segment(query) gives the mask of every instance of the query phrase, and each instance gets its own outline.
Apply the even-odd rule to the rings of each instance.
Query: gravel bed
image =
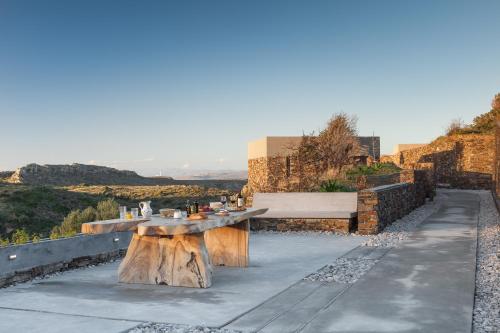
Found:
[[[371,235],[366,241],[361,244],[361,246],[369,246],[392,247],[403,240],[408,239],[409,235],[429,216],[438,210],[439,208],[442,197],[438,190],[436,196],[433,201],[429,201],[424,205],[416,209],[402,218],[395,221],[390,225],[385,228],[382,232],[376,235]]]
[[[481,206],[479,218],[478,233],[478,243],[476,267],[476,280],[475,301],[473,315],[473,333],[492,332],[500,332],[500,230],[500,223],[498,213],[490,191],[483,191],[480,195],[481,200],[480,202]]]
[[[332,264],[326,266],[304,278],[305,281],[335,282],[350,284],[354,283],[363,275],[375,265],[378,260],[362,259],[355,259],[339,258]]]
[[[240,331],[237,331],[225,329],[211,328],[200,326],[194,326],[173,324],[159,323],[146,323],[138,326],[128,331],[128,333],[240,333]]]

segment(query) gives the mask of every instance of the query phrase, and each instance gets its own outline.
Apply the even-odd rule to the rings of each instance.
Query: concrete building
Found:
[[[409,150],[422,147],[428,145],[427,143],[412,143],[410,144],[399,144],[395,145],[393,152],[393,155],[399,154],[400,152]]]

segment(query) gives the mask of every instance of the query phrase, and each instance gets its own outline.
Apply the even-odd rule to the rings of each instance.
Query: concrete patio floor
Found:
[[[66,332],[74,330],[81,332],[121,332],[140,323],[149,321],[217,327],[223,326],[236,317],[254,308],[314,271],[329,263],[360,244],[366,238],[357,236],[352,236],[281,234],[252,234],[250,240],[251,262],[250,267],[244,269],[220,267],[216,268],[213,286],[208,289],[197,289],[150,285],[131,285],[117,283],[118,262],[68,272],[42,280],[35,281],[0,290],[0,332],[20,331],[33,332]]]
[[[357,247],[366,237],[311,234],[251,234],[251,266],[245,269],[220,267],[216,269],[213,287],[206,289],[196,289],[161,286],[120,284],[116,282],[118,262],[67,272],[61,275],[0,290],[0,332],[123,332],[145,321],[219,327],[248,332],[465,332],[471,331],[475,284],[477,231],[480,207],[479,195],[473,191],[448,190],[440,192],[438,210],[426,218],[408,238],[392,248]],[[372,268],[355,283],[304,281],[302,278],[340,257],[377,260]]]

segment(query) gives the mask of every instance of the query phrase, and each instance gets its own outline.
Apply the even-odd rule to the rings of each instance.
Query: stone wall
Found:
[[[394,221],[406,215],[416,208],[420,203],[417,197],[415,183],[400,183],[396,184],[388,185],[367,189],[358,192],[358,233],[363,235],[376,234],[380,232],[388,225]]]
[[[270,156],[257,157],[248,159],[248,193],[263,192],[292,192],[311,191],[323,181],[328,179],[332,179],[334,175],[329,172],[321,173],[312,165],[301,168],[298,163],[297,158],[292,155],[287,155],[283,153]],[[371,161],[380,159],[380,137],[357,137],[360,144],[359,156],[352,156],[351,164],[355,165],[362,161],[368,160],[369,155]]]
[[[399,155],[385,156],[381,159],[384,161],[392,161],[397,165],[405,169],[422,169],[433,170],[434,174],[434,179],[437,183],[449,186],[454,188],[471,189],[491,189],[494,171],[495,139],[493,135],[475,134],[466,134],[441,137],[426,146],[401,152]]]
[[[256,230],[277,231],[328,231],[342,234],[346,234],[355,230],[356,224],[356,219],[281,219],[264,219],[260,218],[251,220],[251,230],[258,231]]]
[[[500,115],[498,115],[496,119],[495,140],[495,155],[493,163],[494,193],[495,192],[497,197],[500,197]]]

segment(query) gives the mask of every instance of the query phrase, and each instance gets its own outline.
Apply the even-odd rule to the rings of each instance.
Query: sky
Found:
[[[11,170],[31,162],[42,164],[90,163],[132,170],[148,175],[177,170],[217,169],[246,170],[247,142],[264,136],[299,135],[320,129],[333,114],[341,112],[357,116],[359,135],[380,135],[382,152],[390,154],[395,144],[428,142],[442,134],[452,119],[460,118],[469,123],[476,115],[489,111],[492,97],[500,91],[500,1],[438,1],[379,0],[375,1],[239,1],[56,1],[0,0],[0,170]]]

